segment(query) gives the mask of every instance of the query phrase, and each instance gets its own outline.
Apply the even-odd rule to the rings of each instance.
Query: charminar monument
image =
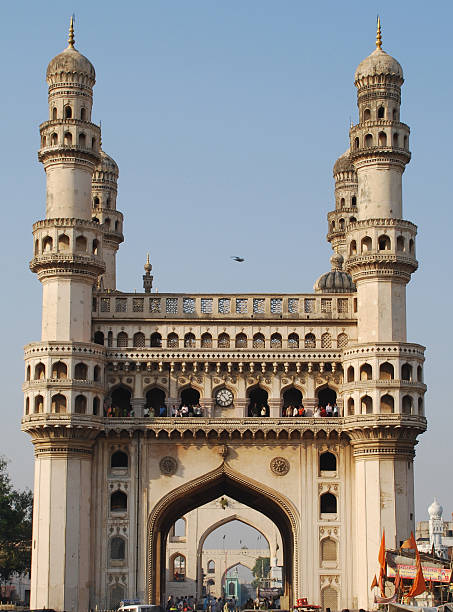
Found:
[[[394,548],[414,530],[413,459],[417,436],[426,429],[423,374],[424,347],[406,340],[406,286],[417,267],[415,239],[417,230],[402,211],[402,175],[410,157],[410,129],[400,118],[403,72],[399,63],[382,49],[380,26],[374,51],[359,64],[353,81],[357,90],[358,122],[350,128],[348,149],[334,164],[335,202],[329,215],[327,239],[332,248],[331,269],[317,280],[312,293],[280,294],[277,286],[263,294],[153,293],[150,261],[146,262],[142,293],[118,291],[116,287],[115,256],[123,238],[123,215],[117,208],[118,164],[101,149],[101,128],[91,122],[95,69],[76,48],[72,23],[67,48],[50,61],[47,70],[49,116],[40,126],[39,159],[47,176],[46,210],[33,227],[33,257],[29,265],[43,286],[41,339],[26,346],[22,429],[30,435],[35,451],[35,490],[30,607],[72,612],[113,606],[122,598],[140,598],[143,602],[161,603],[172,591],[172,581],[192,580],[200,593],[202,582],[196,558],[182,556],[170,534],[177,519],[224,497],[260,512],[278,529],[283,580],[282,607],[290,607],[298,596],[334,609],[372,607],[370,584],[377,569],[377,556],[383,528],[388,548]],[[167,539],[171,543],[172,557],[167,557]]]

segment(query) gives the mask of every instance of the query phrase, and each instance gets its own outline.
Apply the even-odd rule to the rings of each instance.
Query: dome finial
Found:
[[[378,14],[377,19],[377,27],[376,44],[376,48],[381,49],[382,47],[382,39],[381,30],[380,17]]]
[[[72,15],[70,21],[69,32],[68,41],[68,45],[70,48],[74,48],[75,39],[74,36],[74,15]]]

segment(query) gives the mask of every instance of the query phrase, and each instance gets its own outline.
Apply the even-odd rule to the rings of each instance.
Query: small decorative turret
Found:
[[[150,262],[149,254],[148,252],[145,266],[144,264],[145,275],[143,275],[143,282],[144,292],[146,293],[150,293],[152,288],[153,277],[151,274],[152,266]]]

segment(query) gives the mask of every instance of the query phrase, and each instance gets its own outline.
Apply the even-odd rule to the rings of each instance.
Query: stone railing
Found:
[[[204,295],[178,294],[157,294],[97,293],[97,307],[93,317],[102,319],[137,318],[142,318],[144,313],[153,318],[168,319],[178,318],[189,319],[251,319],[255,320],[322,319],[353,319],[353,294],[322,294],[301,294],[276,296],[272,295],[208,294]]]

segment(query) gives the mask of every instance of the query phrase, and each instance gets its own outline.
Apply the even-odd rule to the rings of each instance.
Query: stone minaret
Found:
[[[101,149],[99,162],[96,166],[92,181],[92,216],[94,220],[99,222],[103,231],[103,258],[106,268],[105,273],[102,278],[103,290],[116,290],[116,254],[121,243],[124,239],[122,234],[123,214],[116,209],[117,191],[117,184],[119,172],[116,162]]]
[[[47,70],[49,119],[40,126],[41,140],[39,159],[44,165],[47,183],[45,219],[33,225],[34,255],[29,268],[38,275],[43,287],[42,328],[41,340],[26,347],[25,413],[29,418],[22,428],[30,433],[35,449],[35,491],[33,528],[31,606],[35,608],[53,608],[59,610],[85,610],[89,608],[87,584],[90,579],[90,538],[92,447],[103,398],[104,348],[91,343],[92,288],[105,269],[102,254],[103,228],[92,217],[91,189],[93,173],[100,160],[100,128],[91,122],[92,96],[95,74],[92,64],[75,49],[72,19],[67,48],[51,61]]]
[[[331,244],[334,252],[346,258],[346,226],[357,221],[358,210],[357,207],[357,176],[348,150],[334,163],[333,174],[335,182],[335,210],[328,214],[328,230],[327,239]]]
[[[381,535],[385,528],[387,548],[396,548],[414,529],[413,462],[415,440],[420,430],[420,421],[411,415],[423,416],[423,404],[416,391],[424,393],[422,379],[423,347],[406,342],[406,286],[417,267],[415,256],[416,225],[402,219],[402,173],[410,159],[408,126],[400,122],[401,87],[404,74],[399,63],[382,50],[380,22],[378,25],[376,48],[358,67],[355,76],[358,99],[359,123],[350,128],[350,156],[357,178],[357,221],[348,224],[345,231],[346,253],[345,270],[351,275],[357,290],[356,312],[358,332],[357,344],[344,350],[345,397],[345,415],[368,415],[370,429],[368,434],[356,430],[350,432],[355,467],[356,507],[356,580],[360,592],[365,593],[376,571],[376,562]],[[358,602],[358,607],[366,607],[373,602],[364,600]],[[383,419],[390,420],[384,428]]]

